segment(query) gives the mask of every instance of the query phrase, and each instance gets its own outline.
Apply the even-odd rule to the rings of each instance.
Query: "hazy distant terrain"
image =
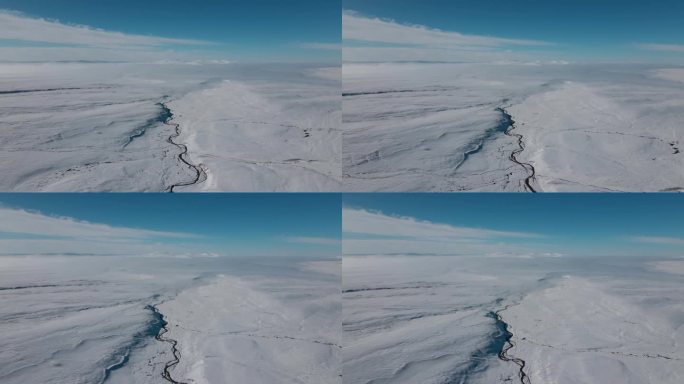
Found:
[[[349,384],[408,383],[440,384],[543,383],[679,383],[684,375],[684,260],[682,253],[681,223],[665,214],[682,206],[678,194],[654,194],[645,200],[641,194],[345,194],[343,213],[343,316],[344,354],[343,381]],[[553,225],[543,219],[552,217]]]
[[[94,256],[44,256],[8,257],[0,257],[0,297],[3,304],[0,310],[0,336],[3,346],[0,352],[0,381],[7,383],[121,383],[222,382],[229,375],[243,382],[302,383],[339,383],[341,352],[339,317],[341,313],[339,262],[264,258],[256,260],[213,258]]]
[[[611,382],[636,383],[679,383],[684,375],[682,339],[684,280],[681,274],[664,272],[656,267],[662,263],[682,269],[682,260],[658,261],[647,258],[567,258],[455,257],[345,256],[343,268],[344,278],[343,300],[344,314],[344,383],[550,383],[588,383]]]
[[[345,63],[343,71],[343,169],[345,189],[351,191],[676,191],[684,189],[684,159],[681,152],[684,133],[680,123],[684,115],[684,89],[681,85],[682,69],[652,65],[585,65],[561,63],[502,63],[492,64],[400,63]]]
[[[254,65],[183,63],[138,64],[78,63],[0,63],[0,115],[0,157],[4,166],[0,191],[165,191],[201,190],[222,191],[339,191],[340,167],[340,132],[339,69],[306,65]]]

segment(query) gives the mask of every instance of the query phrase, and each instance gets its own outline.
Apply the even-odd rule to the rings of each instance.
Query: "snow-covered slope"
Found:
[[[163,124],[165,117],[160,103],[171,87],[167,80],[145,81],[138,78],[130,66],[107,64],[53,64],[35,65],[2,64],[0,80],[0,159],[3,176],[0,180],[0,191],[162,191],[170,184],[188,178],[187,171],[178,167],[173,145],[166,141],[172,130]]]
[[[396,63],[392,64],[350,64],[343,67],[343,150],[342,159],[345,190],[354,191],[607,191],[675,191],[684,189],[684,157],[681,150],[684,133],[680,123],[684,116],[684,89],[681,85],[681,69],[641,65],[561,65]]]
[[[209,88],[191,93],[169,104],[174,114],[174,122],[180,124],[182,133],[178,140],[186,144],[191,162],[202,164],[207,175],[205,182],[178,190],[202,191],[340,191],[340,155],[341,147],[339,82],[273,83],[247,84],[243,82],[228,80]]]
[[[555,286],[531,293],[519,304],[500,313],[514,334],[515,347],[508,353],[524,359],[526,363],[525,369],[532,383],[604,383],[611,382],[649,384],[680,383],[684,378],[684,333],[681,322],[684,303],[675,301],[684,294],[684,287],[653,282],[649,286],[638,289],[632,284],[624,282],[606,284],[581,278],[568,276],[560,280]]]
[[[183,378],[177,382],[217,384],[230,383],[239,377],[241,383],[285,382],[290,383],[335,383],[340,381],[340,281],[338,261],[320,260],[311,265],[309,261],[260,258],[256,260],[196,257],[191,259],[167,257],[113,256],[60,256],[10,257],[2,256],[0,263],[0,382],[10,384],[36,383],[47,384],[98,383],[117,384],[159,384],[172,382],[166,378]],[[179,363],[175,366],[172,339],[181,353]]]
[[[534,95],[508,109],[516,123],[515,133],[523,135],[526,149],[518,156],[518,160],[533,164],[536,170],[536,180],[542,191],[663,191],[684,190],[684,160],[680,148],[684,142],[684,129],[681,125],[682,111],[684,107],[684,91],[649,87],[631,88],[606,84],[585,85],[581,83],[567,82],[556,89]]]
[[[508,160],[508,155],[515,147],[513,140],[503,134],[507,127],[503,114],[496,109],[503,105],[514,87],[527,87],[529,82],[523,79],[508,83],[483,76],[479,77],[471,76],[467,66],[442,64],[345,64],[343,70],[343,154],[342,159],[345,191],[408,191],[519,190],[518,180],[524,178],[524,171]]]
[[[344,257],[343,278],[344,383],[356,384],[383,383],[560,383],[679,383],[682,379],[684,304],[684,281],[680,274],[654,271],[650,258],[534,258],[442,256],[376,256]],[[677,260],[659,260],[672,270],[682,262]]]
[[[252,282],[245,278],[219,276],[212,283],[185,291],[158,307],[169,322],[169,332],[164,336],[177,340],[181,358],[179,363],[170,373],[175,380],[196,383],[340,383],[341,348],[339,322],[341,307],[338,285],[324,281],[293,279],[264,279]]]
[[[190,190],[236,191],[326,191],[339,189],[340,149],[339,125],[341,106],[339,98],[340,80],[333,77],[336,68],[319,68],[313,65],[221,65],[54,63],[50,64],[0,64],[0,160],[1,166],[0,191],[165,191],[197,180],[197,172],[178,157],[188,148],[185,160],[197,161],[205,167],[209,179],[200,178],[201,185],[184,188]],[[167,121],[173,116],[178,118],[180,137],[176,137],[176,127]],[[178,111],[165,108],[170,101]]]
[[[55,257],[0,258],[1,269],[0,274],[0,345],[0,382],[9,384],[18,383],[100,383],[109,378],[113,370],[128,359],[134,349],[148,345],[159,354],[164,350],[153,339],[159,327],[146,305],[153,303],[164,290],[154,276],[127,270],[124,259],[119,261],[119,268],[115,268],[112,258],[66,257]],[[156,376],[153,367],[149,372]]]
[[[496,357],[503,343],[502,335],[491,312],[503,308],[523,286],[539,277],[538,273],[514,272],[510,277],[496,276],[481,268],[481,262],[470,258],[452,257],[403,257],[399,256],[375,257],[345,257],[343,262],[344,280],[343,300],[344,362],[343,375],[344,383],[355,384],[384,383],[422,383],[426,384],[475,382],[483,371],[496,366],[498,375],[515,377],[514,365],[502,364]],[[511,265],[506,260],[497,259],[501,265]]]

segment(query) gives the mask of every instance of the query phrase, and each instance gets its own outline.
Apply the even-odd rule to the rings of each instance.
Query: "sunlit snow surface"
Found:
[[[343,295],[344,383],[528,383],[520,380],[518,364],[499,359],[498,354],[505,345],[505,334],[494,313],[498,312],[512,334],[513,347],[507,354],[525,361],[524,371],[531,383],[680,383],[684,375],[684,332],[684,277],[680,274],[663,272],[663,266],[678,265],[681,272],[684,261],[672,260],[656,263],[652,260],[615,258],[590,259],[578,258],[424,257],[381,256],[345,257],[343,264]]]
[[[684,157],[681,146],[684,141],[684,93],[682,69],[640,65],[560,65],[399,63],[389,64],[343,64],[343,172],[345,189],[352,191],[525,191],[524,179],[532,173],[509,159],[512,151],[519,148],[517,138],[504,134],[508,127],[503,110],[510,115],[515,124],[511,133],[522,135],[524,150],[516,156],[517,161],[535,166],[535,176],[530,182],[535,191],[668,191],[684,189]]]
[[[339,190],[340,170],[340,118],[341,113],[339,68],[322,68],[312,65],[209,65],[80,63],[54,63],[50,64],[0,64],[0,160],[3,164],[0,191],[164,191],[175,185],[195,180],[197,172],[177,158],[183,149],[169,142],[175,126],[164,124],[172,114],[182,133],[172,141],[188,146],[187,160],[207,172],[197,185],[177,188],[173,190],[256,191],[324,191]]]
[[[180,356],[179,365],[169,368],[172,379],[179,382],[211,383],[228,383],[228,377],[247,383],[339,383],[341,354],[339,325],[341,313],[339,261],[261,260],[252,261],[219,258],[63,257],[1,257],[0,271],[0,383],[169,383],[162,376],[165,367],[173,358],[171,344],[156,339],[164,324],[149,306],[156,306],[170,330],[163,337],[177,340]]]

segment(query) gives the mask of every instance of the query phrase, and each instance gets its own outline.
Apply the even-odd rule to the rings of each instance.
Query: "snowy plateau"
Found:
[[[279,383],[324,384],[341,382],[341,331],[340,260],[267,259],[251,260],[202,257],[15,256],[2,256],[0,260],[0,382],[8,384],[140,383]]]
[[[60,63],[0,63],[0,161],[2,165],[1,191],[260,191],[340,191],[341,115],[340,68],[309,65],[163,63],[145,64],[64,62]]]
[[[344,63],[343,68],[343,184],[346,191],[557,191],[561,192],[610,191],[684,191],[684,82],[684,69],[649,65],[624,64],[510,63],[473,64],[459,63]]]
[[[684,381],[684,274],[684,261],[677,259],[655,261],[651,258],[623,257],[586,258],[572,257],[525,258],[448,256],[345,256],[343,263],[343,321],[344,355],[343,382],[348,384],[417,383],[427,384],[506,383],[534,384],[545,383],[568,384],[610,383],[675,384]]]

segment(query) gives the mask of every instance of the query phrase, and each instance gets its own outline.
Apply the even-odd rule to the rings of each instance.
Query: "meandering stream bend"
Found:
[[[504,310],[508,308],[507,307],[490,314],[495,320],[498,328],[504,334],[505,340],[503,348],[499,351],[498,356],[502,361],[512,362],[519,367],[518,376],[521,384],[531,384],[529,377],[524,370],[526,363],[523,359],[508,355],[508,351],[516,345],[512,340],[513,334],[508,329],[508,324],[504,322],[500,314]]]
[[[507,136],[516,137],[519,148],[512,151],[509,157],[511,161],[523,167],[528,174],[524,181],[524,186],[527,191],[535,193],[537,192],[532,185],[532,181],[535,179],[536,173],[534,166],[532,164],[519,161],[516,156],[525,150],[522,134],[512,133],[515,128],[515,122],[510,114],[503,108],[497,108],[497,111],[503,114],[506,124],[507,122],[508,127],[504,132]]]
[[[170,344],[172,347],[172,353],[173,359],[165,363],[164,369],[162,372],[162,377],[167,381],[173,384],[189,384],[187,383],[173,379],[170,371],[180,362],[181,354],[177,347],[178,342],[175,340],[164,336],[168,331],[168,323],[155,305],[149,305],[147,308],[154,312],[155,315],[161,323],[161,328],[159,332],[155,337],[156,340]]]
[[[164,109],[164,115],[168,117],[165,119],[164,124],[174,127],[174,133],[167,138],[167,142],[174,145],[182,150],[178,157],[179,161],[185,164],[195,172],[195,176],[193,180],[185,182],[176,183],[167,188],[168,192],[173,193],[176,187],[180,187],[194,185],[206,180],[206,173],[201,164],[200,165],[196,165],[190,162],[187,158],[188,149],[186,145],[181,143],[177,143],[173,140],[180,136],[180,125],[172,122],[173,118],[173,114],[165,103],[158,104]]]

